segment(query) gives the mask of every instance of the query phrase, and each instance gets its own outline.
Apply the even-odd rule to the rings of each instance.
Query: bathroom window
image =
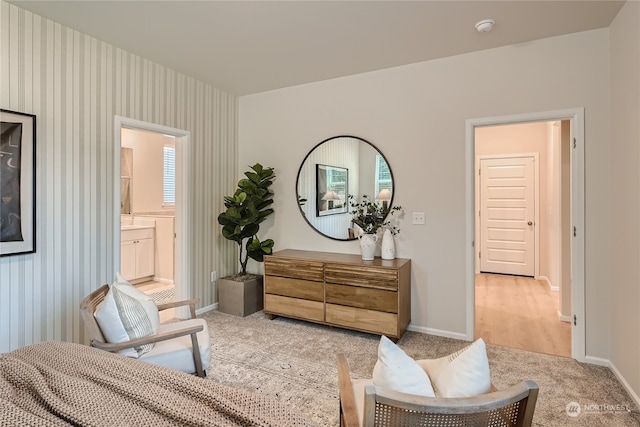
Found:
[[[170,207],[175,206],[175,146],[171,145],[165,145],[164,148],[163,175],[163,206]]]

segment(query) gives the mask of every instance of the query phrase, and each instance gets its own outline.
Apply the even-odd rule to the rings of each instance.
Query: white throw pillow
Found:
[[[127,280],[123,278],[119,272],[116,275],[116,281],[113,283],[117,286],[118,290],[123,292],[139,301],[147,313],[152,326],[153,332],[155,334],[157,333],[160,322],[158,309],[156,304],[151,297],[133,286]]]
[[[114,343],[118,343],[140,338],[154,334],[151,322],[143,305],[135,298],[119,290],[117,286],[111,285],[109,291],[94,313],[97,322],[107,342]],[[118,353],[125,356],[137,358],[149,351],[153,348],[153,343],[141,346],[122,350]]]
[[[113,296],[122,322],[125,330],[131,340],[148,336],[154,334],[151,322],[144,307],[136,298],[130,296],[124,292],[120,291],[118,287],[113,288]],[[147,345],[138,346],[134,348],[139,356],[149,351],[153,348],[154,344],[145,344]]]
[[[430,380],[425,370],[401,349],[385,336],[382,336],[378,348],[378,359],[373,371],[373,381],[376,386],[390,389],[399,392],[416,395],[434,397],[434,392]]]
[[[438,397],[471,397],[489,392],[491,387],[490,372],[485,343],[481,338],[470,345],[450,355],[438,359],[424,360],[418,360],[417,362],[429,376]]]

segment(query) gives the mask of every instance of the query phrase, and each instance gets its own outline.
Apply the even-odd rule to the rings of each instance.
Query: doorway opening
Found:
[[[115,116],[115,126],[114,175],[117,181],[114,194],[114,207],[117,211],[115,228],[122,233],[114,233],[115,260],[119,271],[133,283],[144,282],[145,290],[157,293],[158,302],[164,298],[189,299],[190,290],[187,266],[189,247],[189,227],[186,218],[189,185],[187,172],[189,168],[188,159],[190,132],[146,122]],[[173,162],[173,191],[165,185],[165,168]],[[171,314],[175,317],[188,317],[187,310],[182,308]]]
[[[570,248],[569,227],[570,198],[568,180],[570,169],[569,131],[570,122],[566,120],[479,127],[475,129],[475,154],[477,175],[475,200],[477,205],[476,232],[477,236],[475,336],[491,344],[565,357],[571,357],[570,296],[570,276],[563,279],[562,271],[570,270],[570,250],[563,252],[562,247]]]
[[[584,198],[583,109],[578,109],[490,118],[467,120],[468,202],[468,237],[470,242],[468,279],[467,322],[470,339],[484,337],[486,341],[528,350],[567,356],[583,361],[585,356],[584,299],[584,237],[577,231],[584,229]],[[532,334],[539,334],[546,346],[528,348],[537,340],[528,338],[527,324],[533,329]],[[544,326],[558,326],[557,343],[547,342],[548,334]],[[529,141],[537,133],[543,138]]]

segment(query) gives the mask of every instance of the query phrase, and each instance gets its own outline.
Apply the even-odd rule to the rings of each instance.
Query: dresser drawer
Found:
[[[326,302],[342,305],[367,309],[392,313],[398,313],[398,296],[396,291],[377,289],[364,287],[341,285],[327,283],[326,288]]]
[[[299,318],[305,320],[311,320],[320,322],[324,322],[324,303],[321,302],[267,294],[264,300],[264,312],[271,314],[276,314]]]
[[[322,302],[324,301],[324,286],[322,282],[316,282],[312,281],[275,276],[264,276],[264,290],[265,294],[272,294]]]
[[[389,337],[398,337],[398,319],[396,314],[388,313],[332,304],[325,304],[326,309],[325,318],[327,323],[363,331],[376,333],[385,335]]]
[[[272,276],[286,277],[291,278],[322,282],[324,279],[324,263],[306,260],[270,257],[266,256],[264,259],[264,269],[265,275]]]
[[[345,264],[331,264],[327,263],[325,266],[325,283],[331,283],[358,286],[363,286],[376,288],[397,290],[398,282],[398,273],[397,269],[380,268],[376,267],[359,266],[358,268]]]

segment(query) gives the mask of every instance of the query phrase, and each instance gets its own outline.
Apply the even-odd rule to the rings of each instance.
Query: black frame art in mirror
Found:
[[[346,241],[355,240],[350,212],[352,208],[348,195],[353,195],[356,202],[360,202],[365,194],[371,200],[376,200],[377,190],[384,188],[391,190],[391,199],[387,204],[392,205],[394,192],[393,175],[387,159],[377,147],[365,139],[351,135],[338,135],[324,140],[313,147],[304,158],[299,168],[296,181],[296,193],[299,210],[306,222],[318,233],[333,240]],[[337,177],[340,183],[333,190],[337,190],[335,198],[325,194],[332,190],[324,186],[323,180],[327,178],[327,169]],[[342,184],[340,179],[341,173],[345,175],[344,193],[341,193]],[[333,207],[329,208],[329,199],[333,199]],[[383,179],[380,171],[387,173]]]

